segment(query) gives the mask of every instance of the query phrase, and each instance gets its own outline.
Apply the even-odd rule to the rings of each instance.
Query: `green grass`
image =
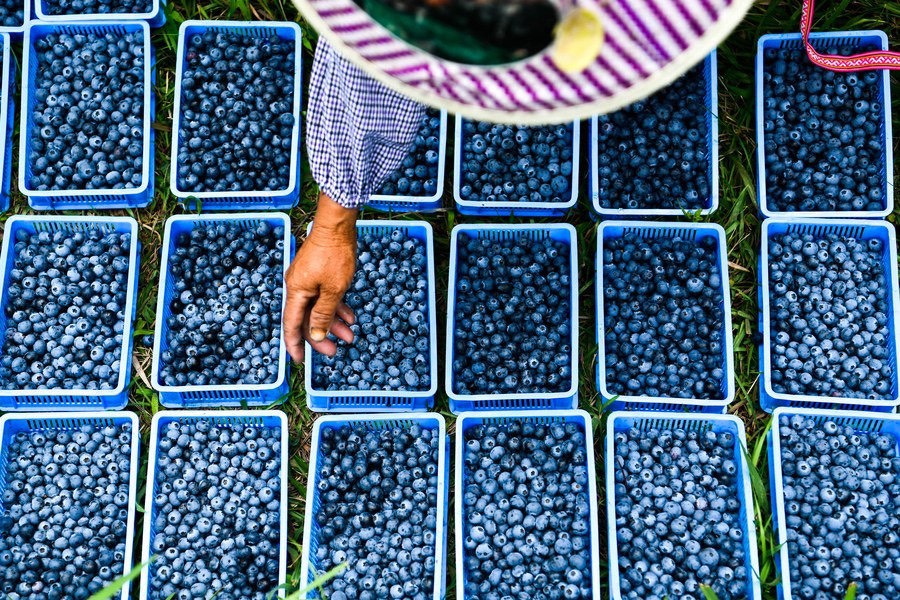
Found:
[[[730,410],[744,420],[748,434],[748,454],[754,467],[752,477],[764,599],[774,599],[775,571],[772,559],[778,548],[772,535],[764,435],[771,421],[758,405],[758,372],[755,343],[757,310],[756,275],[760,231],[755,202],[755,150],[753,116],[754,98],[753,65],[757,38],[764,33],[794,31],[798,26],[800,1],[757,2],[742,25],[719,50],[720,135],[720,208],[712,218],[727,230],[738,395]],[[138,220],[143,249],[135,336],[153,331],[163,225],[168,216],[183,211],[168,192],[175,54],[178,26],[185,19],[297,20],[295,8],[283,0],[170,0],[167,24],[152,37],[157,52],[156,197],[150,208],[126,212]],[[578,208],[566,219],[575,225],[579,235],[580,335],[581,358],[580,405],[594,417],[598,483],[603,481],[602,440],[605,419],[593,381],[597,348],[594,340],[593,257],[596,237],[583,192]],[[307,410],[301,376],[296,368],[291,377],[291,394],[282,407],[290,421],[289,590],[298,590],[312,413]],[[893,3],[876,0],[839,0],[819,3],[816,29],[882,28],[900,40],[900,8]],[[146,449],[150,418],[160,409],[157,394],[149,388],[151,351],[136,343],[130,408],[140,416]],[[446,290],[450,228],[457,222],[473,221],[449,211],[424,216],[435,228],[439,316],[446,315]],[[291,213],[294,231],[299,239],[312,215],[316,188],[304,163],[302,201]],[[146,464],[141,465],[135,563],[139,562]],[[305,26],[304,82],[308,77],[316,35]],[[13,209],[5,216],[30,212],[22,196],[13,191]],[[444,394],[439,396],[435,410],[450,418],[448,431],[453,434],[453,423]],[[602,482],[601,486],[601,552],[605,556],[606,532]],[[454,592],[451,521],[448,582],[448,598]],[[894,130],[900,132],[900,95],[894,93]],[[444,329],[438,326],[439,348],[443,347]],[[601,575],[605,594],[605,557]],[[582,167],[582,191],[588,188]],[[897,223],[897,212],[890,219]]]

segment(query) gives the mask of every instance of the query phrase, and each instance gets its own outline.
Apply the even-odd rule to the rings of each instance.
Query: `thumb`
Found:
[[[311,339],[316,342],[324,340],[333,323],[340,300],[340,296],[330,291],[321,290],[319,296],[311,310],[309,324],[309,330]]]

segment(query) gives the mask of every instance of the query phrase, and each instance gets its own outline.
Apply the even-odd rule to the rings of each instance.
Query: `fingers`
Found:
[[[348,344],[352,344],[355,336],[350,328],[341,320],[335,320],[332,325],[330,332]]]
[[[350,325],[354,324],[355,320],[355,316],[352,310],[346,303],[340,302],[337,308],[336,315],[343,321],[347,324]]]
[[[293,291],[288,286],[283,317],[284,338],[287,351],[295,363],[302,363],[304,356],[304,327],[309,307],[309,298],[297,290]]]
[[[309,338],[311,342],[322,342],[326,340],[327,333],[331,331],[340,302],[340,296],[324,289],[320,289],[319,297],[313,305],[310,312],[308,325],[309,331]]]

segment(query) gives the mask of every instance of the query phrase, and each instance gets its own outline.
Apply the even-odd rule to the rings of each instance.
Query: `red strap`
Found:
[[[808,57],[814,64],[833,71],[861,71],[881,69],[900,70],[900,53],[882,50],[862,53],[851,56],[832,55],[819,53],[809,41],[809,34],[812,27],[814,4],[814,0],[803,0],[801,19],[801,30]]]

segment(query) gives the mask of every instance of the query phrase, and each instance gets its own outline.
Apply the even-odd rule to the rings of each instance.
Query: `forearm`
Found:
[[[347,208],[339,204],[324,192],[320,192],[312,232],[309,237],[316,246],[327,248],[355,246],[356,242],[356,225],[359,209],[355,208]]]

